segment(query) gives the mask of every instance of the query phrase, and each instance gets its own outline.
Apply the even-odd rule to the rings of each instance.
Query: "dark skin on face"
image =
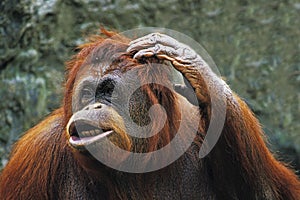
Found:
[[[103,30],[104,36],[93,36],[90,42],[81,46],[79,52],[67,65],[68,72],[63,105],[40,123],[28,131],[16,144],[9,161],[0,176],[0,197],[4,199],[150,199],[294,199],[300,199],[300,182],[294,172],[281,162],[277,161],[265,145],[262,129],[250,109],[229,87],[221,78],[217,76],[197,53],[189,47],[164,34],[153,33],[132,41],[114,33]],[[115,162],[121,164],[127,157],[112,157],[113,153],[109,146],[102,146],[102,141],[107,139],[120,148],[129,152],[144,153],[155,151],[169,144],[175,136],[180,126],[184,127],[183,141],[193,132],[191,124],[197,124],[196,135],[192,144],[180,158],[165,168],[149,173],[128,173],[118,171],[106,166],[93,157],[92,150],[107,156]],[[199,151],[211,120],[217,115],[213,113],[211,99],[220,99],[225,102],[226,116],[221,136],[211,152],[204,159],[199,159]],[[160,104],[166,111],[166,120],[163,124],[160,117],[151,118],[150,107]],[[181,84],[175,83],[170,75],[176,69],[185,79]],[[153,130],[158,134],[145,138],[139,138],[138,135]],[[141,85],[130,96],[127,91],[135,85]],[[137,130],[131,127],[132,121],[141,128]],[[153,64],[164,64],[162,68],[155,68]],[[162,79],[166,85],[156,84]],[[166,159],[173,152],[165,152]],[[128,77],[124,75],[133,71]],[[131,135],[136,131],[137,135]]]
[[[122,118],[116,111],[116,106],[112,105],[111,100],[115,82],[119,79],[117,75],[104,75],[102,78],[97,71],[87,71],[87,73],[83,73],[75,84],[75,88],[79,88],[74,91],[73,104],[72,105],[74,112],[67,126],[67,132],[71,146],[79,150],[85,149],[85,146],[96,142],[104,137],[112,136],[119,137],[125,142],[120,144],[125,144],[121,148],[128,150],[130,150],[130,141],[124,132],[125,128]]]

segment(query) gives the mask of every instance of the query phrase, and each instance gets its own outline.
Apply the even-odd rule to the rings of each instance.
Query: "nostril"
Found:
[[[83,108],[83,110],[87,111],[90,110],[97,109],[101,109],[102,108],[102,104],[101,103],[97,103],[95,104],[89,105]]]
[[[93,105],[94,109],[101,109],[102,108],[102,104],[98,103],[100,104],[95,104]]]

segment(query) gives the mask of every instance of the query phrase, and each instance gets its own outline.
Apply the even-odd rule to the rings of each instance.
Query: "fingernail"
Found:
[[[136,53],[133,57],[133,59],[138,59],[140,57],[139,53]]]

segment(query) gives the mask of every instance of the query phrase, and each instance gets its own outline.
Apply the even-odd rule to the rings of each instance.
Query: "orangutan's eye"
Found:
[[[103,99],[109,102],[111,102],[112,94],[114,92],[115,86],[115,81],[111,79],[106,79],[108,80],[104,80],[102,83],[101,82],[97,88],[96,97],[98,99]]]
[[[89,103],[93,100],[94,100],[95,96],[95,91],[88,87],[86,87],[82,89],[81,93],[80,97],[81,95],[81,102],[83,105],[87,105]]]

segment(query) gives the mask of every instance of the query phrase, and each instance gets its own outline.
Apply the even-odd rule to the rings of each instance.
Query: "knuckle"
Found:
[[[157,43],[154,47],[154,51],[157,53],[162,49],[162,45],[158,44]]]
[[[154,33],[150,34],[149,42],[152,44],[154,44],[160,41],[160,39],[162,36],[163,35],[157,32]]]

